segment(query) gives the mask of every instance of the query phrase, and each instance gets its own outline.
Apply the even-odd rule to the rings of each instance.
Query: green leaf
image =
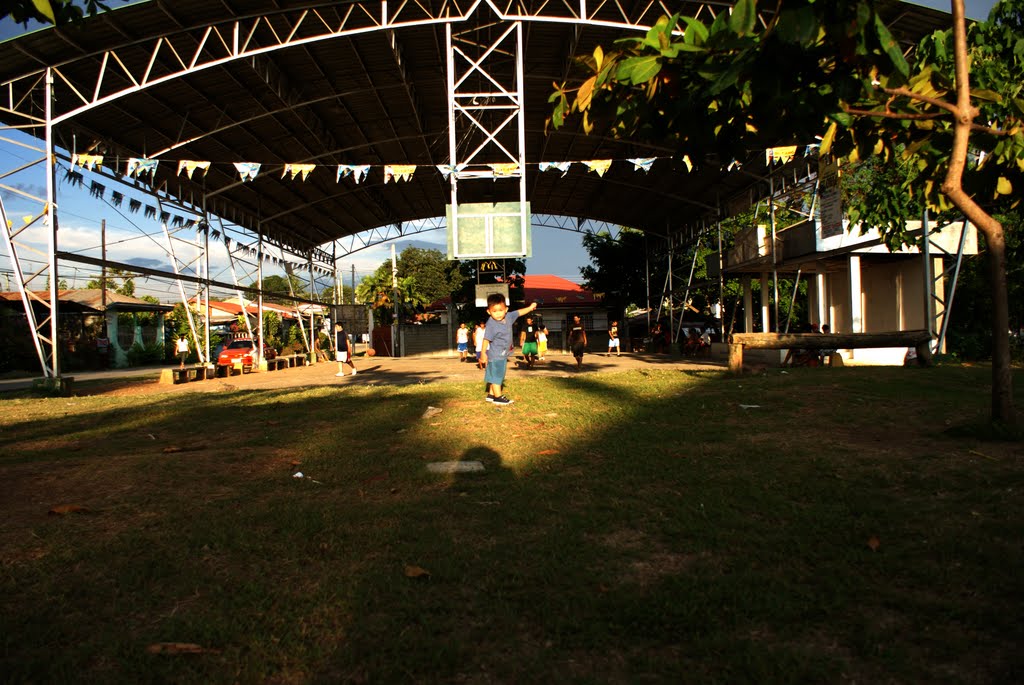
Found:
[[[830,152],[837,130],[838,126],[836,122],[832,122],[821,141],[820,154],[826,154]]]
[[[893,65],[897,70],[901,74],[906,78],[909,74],[909,66],[900,49],[898,44],[891,34],[880,16],[876,13],[874,22],[877,36],[884,52],[888,55]]]
[[[680,17],[687,25],[684,35],[684,42],[688,45],[698,46],[703,44],[708,39],[708,29],[704,23],[692,17],[686,16]]]
[[[1001,176],[997,181],[997,185],[996,192],[1001,195],[1008,195],[1012,194],[1013,189],[1012,184],[1010,180],[1006,178]]]
[[[819,25],[812,7],[805,6],[795,10],[791,9],[783,10],[780,14],[776,29],[777,34],[782,41],[787,43],[805,46],[809,46],[817,37]]]
[[[32,0],[34,6],[38,12],[52,23],[56,23],[55,13],[49,0]]]
[[[729,25],[731,30],[736,34],[742,36],[749,34],[754,30],[756,19],[756,9],[754,0],[739,0],[733,7],[729,19]]]
[[[1002,95],[991,90],[983,89],[971,90],[971,96],[976,99],[988,102],[998,103],[1003,101]]]
[[[596,80],[596,76],[592,76],[583,83],[577,93],[576,103],[576,107],[579,111],[583,111],[589,109],[591,102],[594,88]]]
[[[723,10],[718,13],[709,29],[709,37],[716,35],[728,29],[729,12]]]
[[[660,55],[658,56],[640,56],[627,58],[620,63],[615,77],[618,81],[627,82],[632,85],[637,85],[645,83],[658,74],[661,70]]]

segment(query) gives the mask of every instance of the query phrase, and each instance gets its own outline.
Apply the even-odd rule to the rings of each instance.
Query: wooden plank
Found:
[[[912,347],[917,348],[922,345],[927,346],[931,339],[930,333],[923,330],[874,333],[844,333],[830,334],[796,333],[785,334],[779,333],[735,333],[729,338],[730,343],[742,345],[750,349],[848,349],[890,347]]]
[[[744,346],[741,344],[730,343],[728,346],[728,368],[731,373],[738,374],[742,372],[743,366],[743,352]]]

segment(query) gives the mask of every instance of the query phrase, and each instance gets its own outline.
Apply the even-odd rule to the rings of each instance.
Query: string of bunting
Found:
[[[649,172],[656,161],[676,158],[670,157],[645,157],[622,160],[608,159],[536,163],[540,172],[556,171],[564,177],[574,164],[581,164],[601,178],[610,169],[613,163],[625,161],[633,165],[633,171]],[[365,180],[373,169],[382,168],[385,183],[411,180],[420,167],[412,164],[358,165],[336,165],[336,182],[351,178],[357,185]],[[131,197],[128,202],[129,212],[136,213],[143,211],[146,219],[156,219],[158,214],[161,223],[181,228],[191,224],[201,231],[205,226],[199,218],[188,219],[143,203]],[[105,159],[104,155],[74,154],[64,180],[73,186],[84,187],[83,173],[75,170],[76,166],[92,171],[102,169]],[[143,158],[127,158],[126,175],[135,178],[145,175],[153,176],[162,160]],[[236,251],[284,267],[298,270],[307,268],[308,264],[288,262],[265,253],[260,255],[257,248],[234,241]],[[784,164],[794,159],[800,146],[793,145],[768,148],[765,152],[766,165]],[[317,169],[328,165],[304,164],[284,164],[281,177],[300,178],[304,181]],[[193,160],[178,160],[177,175],[185,173],[190,180],[198,169],[205,175],[213,164],[209,161]],[[254,180],[260,172],[262,164],[254,162],[232,163],[243,183]],[[518,162],[489,164],[496,178],[520,177],[522,171]],[[435,165],[436,170],[447,180],[452,173],[463,171],[466,165]],[[105,199],[106,187],[97,181],[90,181],[89,194],[96,199]],[[209,231],[212,239],[221,240],[227,249],[231,249],[233,240],[214,229]],[[122,193],[113,191],[110,200],[113,206],[120,207],[125,199]],[[695,166],[687,155],[679,158],[690,172]],[[314,273],[328,276],[333,274],[330,270],[314,266]],[[805,157],[819,146],[812,144],[803,146]],[[734,159],[726,168],[730,171],[743,165]]]
[[[299,178],[304,181],[319,168],[333,168],[337,183],[349,178],[358,185],[365,180],[374,169],[382,169],[384,183],[408,181],[422,168],[431,168],[412,164],[356,165],[343,164],[335,165],[298,164],[283,164],[281,178],[288,177],[292,180]],[[649,172],[656,161],[679,159],[690,172],[695,166],[688,156],[678,158],[669,156],[586,160],[535,163],[540,172],[555,171],[565,176],[574,164],[584,165],[589,173],[595,173],[602,178],[614,163],[628,162],[634,171]],[[125,174],[133,178],[155,174],[161,159],[127,158]],[[102,168],[105,160],[103,155],[76,154],[72,156],[72,173],[78,176],[69,180],[81,186],[81,175],[73,170],[77,166],[91,170]],[[765,151],[766,164],[786,163],[794,159],[801,146],[794,145],[769,148]],[[193,160],[177,160],[177,175],[185,174],[190,180],[198,169],[205,175],[213,164],[209,161]],[[257,162],[235,162],[233,165],[242,182],[252,182],[260,173],[263,164]],[[522,170],[517,162],[488,164],[495,178],[508,178],[521,176]],[[447,180],[451,174],[464,170],[466,165],[440,164],[433,167]],[[743,166],[738,160],[733,160],[726,168],[730,170]],[[817,145],[802,146],[808,155]]]
[[[304,272],[310,265],[304,262],[293,262],[273,256],[264,251],[261,256],[258,247],[235,240],[218,230],[212,229],[209,236],[212,240],[223,243],[227,249],[256,258],[262,257],[262,261]],[[204,231],[204,225],[199,217],[189,218],[166,211],[160,211],[156,206],[146,205],[138,199],[128,198],[128,208],[131,213],[136,214],[142,211],[146,219],[155,219],[159,218],[159,222],[176,228],[195,227],[197,231]],[[106,186],[96,181],[91,181],[89,189],[90,196],[105,201]],[[67,170],[64,177],[66,182],[77,187],[84,187],[84,180],[80,172]],[[109,202],[115,207],[121,207],[125,199],[124,193],[112,191]],[[333,271],[315,265],[311,268],[315,274],[323,276],[333,276]]]

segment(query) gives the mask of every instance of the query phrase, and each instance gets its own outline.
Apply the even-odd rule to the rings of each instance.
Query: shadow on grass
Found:
[[[977,375],[859,371],[770,374],[719,381],[720,373],[649,370],[622,374],[522,375],[509,380],[510,408],[484,404],[479,381],[395,387],[417,375],[395,374],[396,384],[169,396],[106,407],[101,397],[46,423],[28,417],[5,425],[0,444],[7,484],[3,632],[10,637],[0,664],[15,679],[43,681],[74,677],[123,682],[462,682],[774,682],[1016,680],[1022,632],[1010,607],[1024,599],[1017,572],[1021,559],[1020,455],[1010,448],[981,460],[970,456],[971,443],[950,442],[929,427],[985,406]],[[48,519],[36,502],[61,488],[63,475],[72,477],[96,516]],[[168,641],[197,643],[220,650],[193,658],[153,658],[144,646]],[[481,460],[481,473],[431,474],[427,462]],[[73,462],[76,472],[48,473],[61,461]],[[46,440],[63,440],[78,446],[71,454]],[[410,565],[427,570],[429,577],[405,575]],[[157,447],[169,444],[188,450],[165,454]]]

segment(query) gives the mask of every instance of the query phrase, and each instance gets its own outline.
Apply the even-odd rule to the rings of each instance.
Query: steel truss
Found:
[[[437,230],[445,230],[447,226],[446,217],[433,217],[410,222],[401,222],[375,228],[334,241],[336,262],[363,250],[401,238]],[[605,233],[617,240],[624,227],[603,221],[557,215],[533,214],[531,218],[531,225],[536,228],[548,228],[580,233],[596,234]]]
[[[459,250],[460,220],[471,215],[472,210],[459,203],[459,183],[486,182],[493,184],[496,178],[516,178],[517,193],[495,198],[499,202],[517,201],[520,232],[519,244],[526,254],[530,217],[526,201],[525,114],[523,53],[523,25],[521,21],[512,21],[506,26],[492,27],[489,23],[455,32],[451,23],[446,26],[450,203],[452,243],[455,257],[462,257]],[[487,256],[514,257],[523,255],[495,251],[489,223],[485,238]],[[490,35],[493,28],[497,28],[497,37]]]
[[[45,167],[46,197],[35,197],[0,182],[0,188],[26,197],[39,204],[30,221],[18,229],[3,213],[3,234],[45,378],[61,377],[57,351],[58,283],[58,208],[55,183],[56,157],[54,128],[86,112],[175,79],[242,60],[254,61],[275,51],[376,32],[431,25],[446,25],[449,45],[449,92],[452,126],[451,165],[464,168],[451,175],[453,205],[457,206],[457,181],[488,177],[474,166],[481,151],[498,149],[519,166],[520,201],[525,208],[523,121],[522,31],[524,22],[543,22],[646,32],[660,16],[673,14],[663,3],[653,2],[627,8],[621,0],[442,0],[438,2],[403,0],[396,5],[383,2],[310,2],[305,6],[237,16],[204,26],[178,27],[139,39],[128,36],[120,44],[20,74],[0,84],[0,112],[20,122],[10,128],[43,135],[39,159],[27,165],[0,169],[0,180],[38,164]],[[492,11],[499,25],[509,25],[496,42],[469,39],[470,31],[454,28],[479,12]],[[26,229],[41,222],[48,228],[47,266],[33,272],[24,269],[26,252],[39,252],[24,240]],[[515,55],[516,77],[514,84],[505,86],[487,67],[487,58],[505,52]],[[484,135],[484,143],[469,151],[458,145],[454,120]],[[732,4],[723,1],[698,4],[692,16],[709,19]],[[309,258],[333,267],[336,256],[315,248]],[[493,82],[494,90],[465,90],[478,75]],[[30,301],[49,309],[49,315],[36,322]],[[49,281],[49,302],[36,294],[32,287]],[[504,143],[514,121],[518,129],[517,144]],[[462,78],[454,79],[455,55],[464,60]],[[506,111],[506,119],[491,123],[493,109]],[[207,292],[211,281],[208,268],[201,279]],[[167,277],[181,281],[182,275],[167,273]],[[201,213],[207,217],[206,197]],[[523,224],[530,220],[523,212]]]

